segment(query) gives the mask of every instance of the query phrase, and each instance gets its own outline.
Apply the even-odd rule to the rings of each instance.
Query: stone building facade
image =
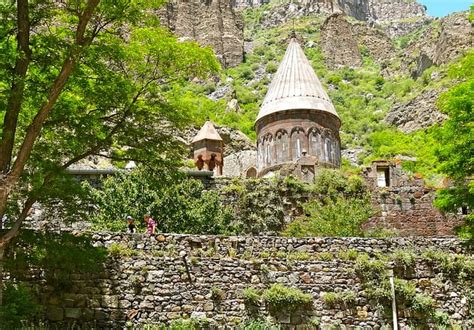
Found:
[[[255,123],[255,127],[257,134],[257,171],[259,177],[292,165],[304,156],[312,156],[314,160],[311,165],[313,173],[316,167],[339,167],[341,158],[339,130],[341,123],[337,112],[305,55],[295,36],[293,36],[290,41],[284,57],[266,95]]]
[[[410,177],[402,168],[401,164],[397,162],[378,160],[364,170],[363,175],[370,189],[372,197],[372,203],[376,212],[364,225],[365,229],[374,230],[378,229],[392,231],[397,235],[404,236],[450,236],[455,235],[455,229],[464,223],[462,214],[446,214],[437,209],[433,204],[436,197],[436,190],[426,186],[424,180],[416,175]]]

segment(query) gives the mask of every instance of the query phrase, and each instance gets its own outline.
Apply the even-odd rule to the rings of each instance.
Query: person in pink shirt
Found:
[[[156,227],[156,223],[152,218],[150,214],[145,214],[144,216],[144,220],[147,225],[146,232],[150,236],[155,234]]]

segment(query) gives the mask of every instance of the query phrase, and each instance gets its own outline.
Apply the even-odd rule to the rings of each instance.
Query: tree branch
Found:
[[[126,108],[121,118],[113,128],[109,132],[104,139],[103,139],[95,145],[84,152],[72,158],[68,161],[62,164],[61,167],[64,171],[68,167],[89,156],[97,153],[106,146],[116,132],[122,127],[133,108],[133,107],[150,82],[146,82],[133,98],[129,105]],[[47,173],[40,188],[32,192],[25,202],[21,213],[13,225],[4,235],[0,236],[0,248],[6,244],[17,235],[22,223],[28,215],[29,211],[39,197],[39,192],[43,191],[45,187],[51,183],[54,178],[58,173],[57,171]]]
[[[28,0],[17,0],[17,22],[18,28],[16,37],[17,41],[18,55],[13,72],[13,77],[10,90],[6,112],[4,117],[2,133],[2,139],[0,147],[0,171],[5,174],[8,172],[10,166],[17,127],[18,117],[22,106],[25,83],[25,78],[31,58],[31,51],[29,47],[30,33],[30,26],[28,4]]]
[[[10,173],[10,181],[16,182],[21,174],[33,148],[34,144],[40,133],[43,125],[53,107],[60,95],[68,79],[72,73],[74,67],[83,47],[88,45],[93,40],[85,38],[85,31],[88,23],[91,18],[93,12],[97,6],[100,0],[89,0],[85,9],[79,20],[76,35],[76,42],[75,46],[81,46],[77,48],[73,46],[71,53],[67,57],[64,62],[61,70],[50,89],[46,102],[44,103],[27,129],[26,134]]]

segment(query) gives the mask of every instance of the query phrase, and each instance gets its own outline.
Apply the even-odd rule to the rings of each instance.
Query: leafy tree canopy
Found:
[[[474,52],[470,52],[465,58],[451,69],[450,74],[462,82],[452,88],[440,97],[439,106],[449,117],[439,131],[436,137],[438,144],[436,150],[436,155],[439,162],[439,169],[453,180],[454,187],[441,190],[435,203],[442,210],[454,212],[462,208],[471,212],[466,218],[466,225],[460,230],[463,236],[474,238],[474,217],[472,213],[474,206],[474,183],[473,179],[474,173],[474,118],[473,114],[474,98]]]
[[[175,166],[179,160],[179,146],[170,133],[174,127],[190,122],[187,114],[169,103],[166,92],[172,84],[177,89],[196,77],[203,79],[219,70],[219,65],[212,51],[193,42],[180,42],[168,31],[160,26],[156,10],[163,2],[149,0],[137,1],[121,0],[57,1],[38,0],[32,1],[4,2],[0,3],[0,116],[3,120],[1,130],[0,166],[2,170],[0,196],[0,216],[7,212],[12,220],[20,213],[19,203],[26,200],[23,215],[35,200],[46,202],[76,191],[62,174],[66,168],[90,156],[102,156],[117,161],[145,161],[154,168]]]

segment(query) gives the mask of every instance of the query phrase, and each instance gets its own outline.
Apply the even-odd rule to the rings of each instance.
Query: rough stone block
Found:
[[[79,308],[66,308],[65,311],[65,317],[68,318],[73,319],[77,319],[81,318],[82,314],[82,310]]]
[[[49,307],[47,310],[46,314],[46,318],[51,321],[62,321],[64,318],[64,312],[63,308],[53,307]]]
[[[115,295],[104,295],[102,298],[102,302],[101,306],[107,308],[118,308],[119,306],[119,297]]]

